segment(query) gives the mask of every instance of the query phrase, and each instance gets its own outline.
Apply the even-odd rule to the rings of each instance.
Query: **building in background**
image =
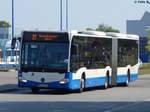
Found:
[[[5,58],[5,56],[6,52],[5,54],[6,47],[5,49],[6,42],[10,39],[9,34],[9,27],[10,27],[9,23],[8,23],[4,21],[0,21],[0,61],[3,61]]]
[[[16,69],[17,69],[19,65],[18,66],[19,56],[19,50],[20,38],[15,38],[14,36],[13,40],[9,34],[9,30],[10,26],[9,23],[8,23],[4,21],[0,21],[0,70]],[[12,49],[14,49],[14,53],[12,55]],[[12,58],[12,56],[14,60],[13,61],[11,60]]]
[[[148,57],[148,52],[145,48],[145,47],[147,43],[147,35],[148,35],[146,31],[149,27],[150,29],[150,13],[146,11],[141,19],[137,20],[127,20],[127,24],[126,29],[127,33],[132,34],[136,34],[140,36],[140,58],[142,61],[143,62],[150,62],[150,59],[148,58],[149,56]]]
[[[6,43],[6,41],[10,40],[9,39],[9,28],[10,26],[8,25],[10,24],[4,21],[0,21],[0,48],[4,47]]]

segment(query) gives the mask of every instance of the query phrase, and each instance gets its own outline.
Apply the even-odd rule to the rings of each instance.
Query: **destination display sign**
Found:
[[[34,32],[24,31],[23,34],[23,41],[40,41],[47,42],[45,41],[51,42],[49,41],[54,42],[68,42],[69,41],[68,37],[68,33],[66,32]]]

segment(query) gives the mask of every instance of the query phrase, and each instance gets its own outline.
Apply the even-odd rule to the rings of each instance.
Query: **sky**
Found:
[[[126,31],[126,20],[135,20],[140,19],[143,15],[145,11],[146,11],[150,12],[150,4],[146,3],[135,3],[135,1],[140,1],[138,0],[68,0],[69,2],[69,29],[80,30],[84,30],[88,27],[95,29],[99,24],[105,24],[113,27],[120,30],[121,32],[125,33]],[[15,34],[19,33],[23,30],[44,30],[48,31],[53,30],[60,30],[60,0],[14,0],[15,2]],[[4,20],[10,23],[11,25],[11,0],[0,0],[0,20]],[[64,14],[63,20],[63,24],[65,30],[65,0],[63,0],[63,16]],[[143,1],[149,1],[150,3],[150,0],[140,0]]]

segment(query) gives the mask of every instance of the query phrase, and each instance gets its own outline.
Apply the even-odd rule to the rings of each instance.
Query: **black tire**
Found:
[[[109,75],[107,74],[105,78],[104,89],[110,88],[109,87]]]
[[[32,93],[36,94],[37,93],[39,92],[39,88],[33,87],[31,89]]]
[[[82,77],[82,79],[80,79],[80,84],[79,93],[82,93],[84,91],[85,85],[85,81]]]
[[[128,70],[127,75],[127,77],[125,83],[124,82],[123,86],[129,86],[130,78],[130,70]]]

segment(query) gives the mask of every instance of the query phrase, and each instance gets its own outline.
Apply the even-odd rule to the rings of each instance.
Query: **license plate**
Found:
[[[39,84],[38,87],[48,87],[48,84]]]

